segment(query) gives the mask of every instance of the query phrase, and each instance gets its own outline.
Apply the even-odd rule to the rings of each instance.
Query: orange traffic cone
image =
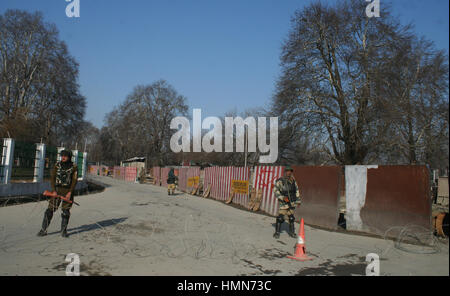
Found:
[[[313,259],[309,257],[306,254],[306,250],[304,244],[305,244],[304,227],[304,222],[303,217],[301,220],[297,244],[296,243],[296,248],[294,256],[287,256],[288,258],[300,261],[304,261],[311,260]]]

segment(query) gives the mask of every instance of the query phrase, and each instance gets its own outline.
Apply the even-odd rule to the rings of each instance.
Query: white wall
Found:
[[[355,165],[351,166],[345,166],[345,171],[346,209],[346,213],[345,217],[346,221],[346,230],[362,231],[366,230],[361,219],[360,212],[365,205],[367,185],[367,170],[370,168],[378,168],[377,165],[368,166],[360,165]]]

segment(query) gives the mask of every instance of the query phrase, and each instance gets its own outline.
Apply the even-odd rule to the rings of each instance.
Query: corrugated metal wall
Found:
[[[280,166],[259,166],[254,169],[255,178],[254,179],[253,188],[259,191],[262,191],[262,201],[260,209],[265,212],[273,216],[277,215],[278,209],[279,207],[278,202],[274,194],[273,190],[276,180],[283,176],[284,172],[284,167]]]
[[[155,184],[156,185],[160,186],[161,182],[161,168],[159,167],[154,167],[152,168],[153,172],[153,176]]]
[[[212,167],[210,168],[206,168],[205,170],[204,187],[207,188],[207,186],[211,185],[210,197],[219,200],[224,201],[228,199],[230,194],[230,188],[231,184],[233,167]]]
[[[294,175],[300,189],[302,197],[302,204],[296,210],[296,216],[297,220],[304,219],[309,225],[315,225],[332,229],[336,229],[339,216],[339,212],[338,205],[341,188],[342,174],[343,168],[339,166],[320,166],[294,166]]]
[[[417,226],[431,232],[432,228],[431,214],[432,212],[432,203],[430,189],[430,177],[428,169],[424,166],[380,166],[377,168],[369,168],[367,172],[367,188],[366,192],[365,203],[361,210],[361,220],[363,224],[364,230],[378,235],[397,236],[402,227],[411,226]]]

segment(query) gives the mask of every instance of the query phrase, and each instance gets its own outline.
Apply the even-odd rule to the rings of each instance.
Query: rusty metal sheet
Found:
[[[184,167],[179,169],[178,182],[178,189],[183,192],[186,192],[187,182],[187,180],[188,168],[184,168]]]
[[[278,214],[279,206],[278,199],[275,197],[274,190],[275,181],[284,175],[284,166],[255,166],[254,171],[253,188],[259,192],[261,192],[261,196],[262,198],[260,206],[260,210],[269,214],[270,215],[275,216]]]
[[[367,171],[367,186],[365,203],[361,210],[361,219],[365,227],[365,231],[370,231],[371,233],[388,237],[397,237],[403,227],[410,227],[414,226],[423,231],[432,230],[432,203],[431,205],[429,170],[424,166],[380,166],[377,168],[369,168]]]
[[[167,188],[168,186],[167,181],[168,175],[171,169],[171,167],[163,167],[165,168],[161,168],[161,173],[160,178],[161,186]]]
[[[338,229],[338,224],[339,212],[338,208],[339,198],[341,192],[343,169],[341,166],[294,166],[294,176],[300,189],[303,200],[302,204],[296,209],[296,219],[303,218],[306,224],[313,225],[330,229]]]
[[[153,176],[155,184],[156,185],[160,186],[161,178],[161,168],[159,167],[154,167],[152,168],[153,172]]]

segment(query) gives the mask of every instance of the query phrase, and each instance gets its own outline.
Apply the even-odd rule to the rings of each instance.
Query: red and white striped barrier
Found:
[[[189,187],[189,182],[188,182],[190,178],[193,178],[198,177],[199,183],[200,181],[200,168],[198,167],[190,167],[187,171],[187,176],[186,181],[187,181],[186,185],[186,189],[189,193],[194,187],[194,185],[190,186]]]
[[[130,182],[135,182],[137,177],[137,168],[135,167],[125,167],[115,166],[113,169],[113,178]]]
[[[113,178],[118,179],[122,179],[120,180],[124,179],[125,168],[123,167],[115,166],[113,169]]]
[[[178,187],[180,191],[186,192],[190,192],[193,188],[193,186],[189,186],[189,179],[191,178],[198,177],[199,180],[201,171],[199,167],[182,167],[179,169],[178,180]]]
[[[261,191],[262,189],[262,200],[260,209],[265,212],[271,215],[276,216],[278,212],[278,202],[274,194],[273,190],[276,180],[282,177],[284,173],[284,166],[259,166],[255,167],[255,171],[254,175],[253,186],[256,190]]]
[[[107,166],[103,166],[91,165],[89,168],[88,173],[94,175],[107,176],[108,171],[108,167]]]
[[[135,167],[125,167],[125,181],[131,182],[135,182],[137,179],[137,168]]]
[[[189,168],[185,168],[183,167],[179,169],[178,180],[178,189],[183,192],[186,192],[187,184],[187,176]]]
[[[159,167],[154,167],[152,168],[153,172],[153,177],[155,181],[155,185],[156,185],[160,186],[161,174],[161,168]]]
[[[166,168],[161,168],[161,186],[166,187],[167,187],[167,182],[168,174],[170,170],[170,167],[164,167]]]
[[[94,165],[90,165],[88,171],[88,173],[94,175],[98,175],[99,171],[98,173],[98,166]]]
[[[232,180],[247,181],[252,182],[253,188],[262,193],[262,198],[260,210],[276,217],[278,210],[278,202],[274,195],[273,188],[277,179],[283,176],[284,172],[284,167],[280,166],[258,166],[254,168],[254,175],[253,180],[250,180],[250,168],[236,167],[212,167],[204,169],[204,177],[203,186],[205,191],[211,184],[210,197],[217,200],[226,201],[230,196]],[[200,177],[201,171],[199,167],[181,167],[178,171],[178,187],[181,191],[188,192],[192,190],[192,186],[188,186],[188,179],[195,177]],[[134,182],[137,176],[137,168],[133,167],[113,167],[113,178]],[[167,187],[167,180],[170,167],[163,168],[157,167],[153,167],[153,176],[157,185]],[[249,202],[249,194],[240,193],[235,195],[232,202],[242,206],[247,207]],[[89,166],[89,173],[96,174],[101,170],[102,166]]]
[[[213,167],[205,169],[204,184],[204,191],[211,184],[210,197],[215,199],[225,201],[230,197],[231,187],[231,181],[234,180],[249,181],[250,175],[250,169],[241,167]],[[236,194],[232,202],[243,206],[247,206],[249,199],[248,194]]]
[[[250,177],[250,168],[248,167],[234,167],[233,170],[232,180],[249,181]],[[249,202],[249,194],[235,194],[235,196],[233,199],[232,203],[238,204],[242,206],[247,207]]]
[[[204,188],[208,188],[209,185],[211,185],[210,193],[210,197],[214,198],[214,199],[223,201],[228,199],[230,191],[232,173],[233,167],[211,167],[205,169]]]

